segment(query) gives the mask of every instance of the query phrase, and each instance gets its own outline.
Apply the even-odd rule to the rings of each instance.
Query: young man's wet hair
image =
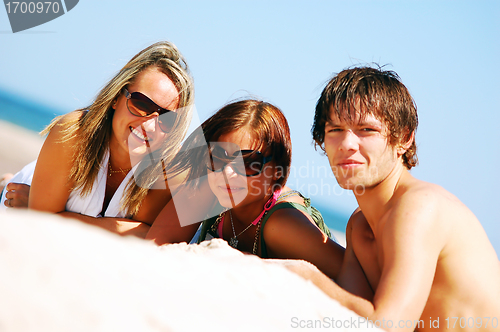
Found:
[[[324,151],[325,125],[332,116],[346,122],[360,121],[368,114],[373,114],[387,126],[390,144],[394,146],[399,143],[404,143],[413,138],[413,142],[403,156],[403,163],[409,170],[417,164],[416,146],[413,134],[417,130],[418,120],[416,105],[408,90],[403,84],[399,76],[394,71],[384,71],[380,68],[364,67],[358,67],[344,70],[330,80],[324,89],[317,103],[312,131],[314,142]]]

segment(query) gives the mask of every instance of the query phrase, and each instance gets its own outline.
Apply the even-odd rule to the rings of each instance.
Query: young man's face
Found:
[[[330,108],[332,116],[325,126],[325,134],[324,147],[332,170],[340,186],[345,189],[354,190],[354,194],[362,194],[365,190],[375,186],[381,182],[392,172],[399,161],[396,148],[389,144],[388,130],[386,125],[374,115],[368,114],[361,120],[357,118],[351,122],[347,122],[336,117]]]

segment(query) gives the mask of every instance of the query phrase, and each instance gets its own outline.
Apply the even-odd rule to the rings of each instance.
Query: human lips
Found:
[[[213,192],[222,206],[230,208],[234,207],[241,203],[247,196],[248,192],[248,188],[245,186],[233,184],[228,184],[220,183],[212,187]]]
[[[241,191],[246,190],[246,187],[231,185],[219,185],[218,187],[221,191],[229,193],[236,193]]]
[[[362,165],[362,162],[352,159],[345,159],[338,162],[337,161],[336,166],[343,168],[353,168]]]
[[[144,130],[140,127],[135,128],[131,127],[129,127],[130,131],[131,131],[132,135],[139,139],[141,141],[148,143],[152,141],[152,138],[148,136],[145,130]]]

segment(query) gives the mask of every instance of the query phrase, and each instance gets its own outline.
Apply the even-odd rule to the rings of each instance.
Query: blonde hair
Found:
[[[109,147],[110,138],[112,133],[112,122],[114,111],[112,105],[126,86],[134,82],[138,74],[149,68],[154,68],[167,75],[177,88],[179,95],[178,114],[174,127],[161,147],[148,157],[143,158],[140,164],[147,159],[152,161],[150,165],[140,165],[129,183],[126,192],[121,202],[121,209],[127,212],[127,216],[134,216],[138,211],[142,201],[146,196],[153,183],[160,179],[165,180],[164,176],[165,172],[164,166],[173,158],[186,134],[192,114],[192,109],[194,102],[194,89],[188,66],[185,60],[174,44],[165,41],[154,44],[139,52],[110,80],[98,94],[94,102],[89,106],[79,110],[84,112],[79,118],[65,124],[63,140],[76,139],[75,153],[69,179],[74,182],[74,189],[81,189],[81,196],[89,195],[100,168],[108,166],[102,164],[103,158]],[[47,134],[59,121],[59,116],[41,133]]]

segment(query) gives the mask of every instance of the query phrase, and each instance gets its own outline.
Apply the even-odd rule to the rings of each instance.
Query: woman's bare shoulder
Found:
[[[297,203],[302,205],[306,205],[305,204],[303,197],[296,191],[286,186],[284,186],[281,192],[281,196],[282,196],[286,197],[280,201],[283,202],[288,202]]]
[[[80,110],[76,110],[62,115],[56,118],[57,122],[54,124],[65,126],[73,123],[80,120],[87,112],[88,111]]]

